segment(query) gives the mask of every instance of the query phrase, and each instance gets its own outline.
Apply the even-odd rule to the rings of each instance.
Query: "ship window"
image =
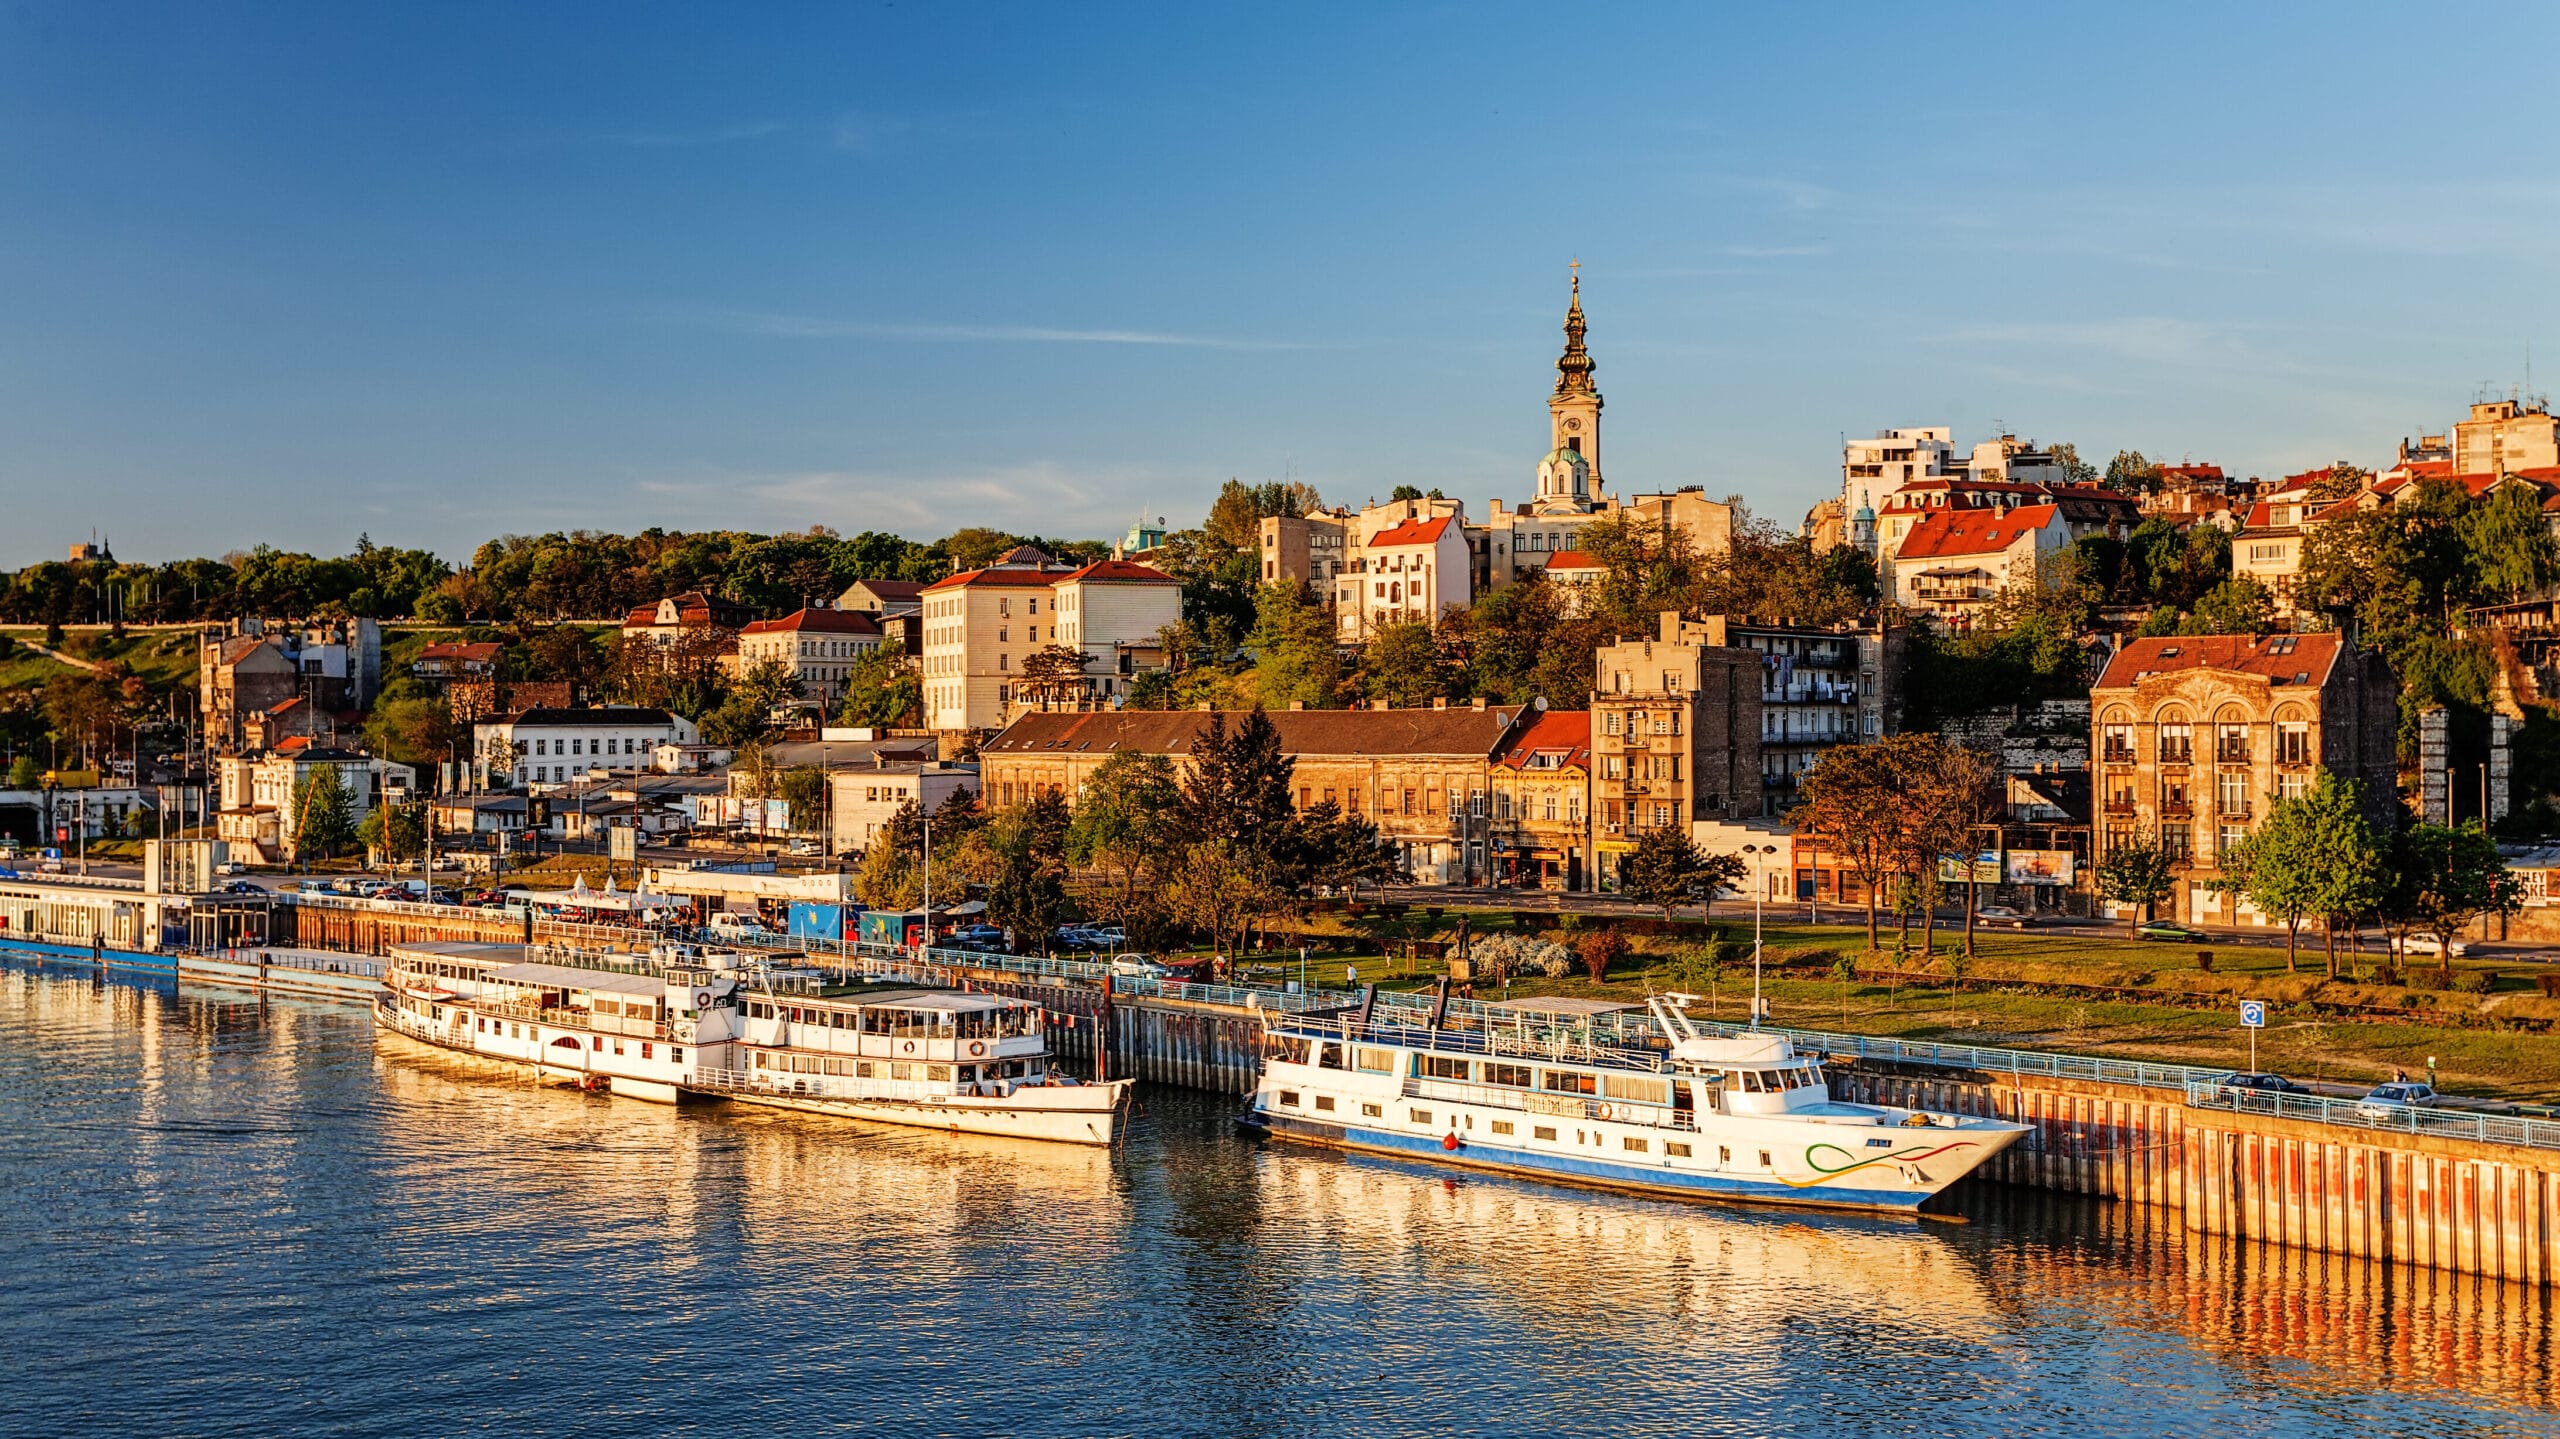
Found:
[[[899,1080],[906,1080],[914,1078],[915,1065],[906,1063],[891,1063],[889,1078]]]
[[[1762,1167],[1771,1167],[1771,1155],[1769,1151],[1759,1151],[1759,1162]]]
[[[1649,1148],[1649,1141],[1643,1138],[1627,1137],[1622,1140],[1622,1147],[1626,1150],[1632,1152],[1647,1152]]]
[[[1555,1127],[1537,1126],[1533,1128],[1533,1137],[1540,1140],[1555,1141],[1559,1135]]]
[[[1611,1098],[1659,1105],[1669,1103],[1669,1083],[1666,1079],[1612,1075],[1606,1077],[1605,1092]]]
[[[1363,1072],[1386,1074],[1394,1073],[1394,1051],[1362,1047],[1357,1050],[1356,1067]]]
[[[867,1078],[874,1078],[875,1068],[871,1062],[862,1062],[857,1064],[856,1071],[856,1077]]]
[[[1280,1104],[1291,1107],[1300,1107],[1300,1094],[1296,1091],[1281,1091],[1278,1096]]]
[[[928,1067],[927,1076],[931,1081],[949,1082],[952,1078],[952,1067],[947,1065],[933,1065]]]
[[[1483,1069],[1483,1082],[1487,1084],[1526,1088],[1532,1085],[1532,1071],[1528,1066],[1486,1062]]]
[[[1665,1151],[1667,1157],[1676,1158],[1686,1158],[1691,1157],[1692,1150],[1689,1144],[1681,1142],[1666,1142]]]
[[[1491,1122],[1490,1128],[1495,1135],[1508,1136],[1515,1134],[1515,1127],[1512,1121],[1496,1120]]]
[[[1558,1093],[1575,1093],[1588,1095],[1596,1093],[1596,1076],[1588,1073],[1548,1070],[1543,1073],[1543,1089]]]
[[[1730,1162],[1731,1153],[1729,1147],[1719,1146],[1718,1153],[1718,1160],[1720,1164]]]
[[[645,1060],[653,1058],[653,1045],[645,1041],[641,1046],[641,1052],[640,1057]]]
[[[1369,1103],[1365,1103],[1360,1106],[1363,1117],[1372,1118],[1381,1118],[1383,1113],[1381,1105]]]
[[[1427,1127],[1432,1124],[1432,1117],[1431,1112],[1425,1109],[1409,1109],[1408,1114],[1410,1122]]]
[[[683,1048],[671,1046],[670,1055],[670,1062],[681,1064],[684,1058]]]
[[[1320,1111],[1331,1111],[1335,1109],[1335,1099],[1331,1096],[1318,1096],[1315,1101],[1315,1108]]]
[[[1422,1073],[1427,1077],[1447,1079],[1464,1080],[1469,1077],[1469,1061],[1463,1058],[1435,1055],[1421,1056]]]
[[[1345,1068],[1342,1045],[1329,1043],[1318,1045],[1318,1067],[1337,1070]]]

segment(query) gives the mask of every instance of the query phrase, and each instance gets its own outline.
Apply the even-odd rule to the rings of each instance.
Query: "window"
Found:
[[[1718,1150],[1718,1160],[1720,1164],[1730,1162],[1731,1153],[1729,1147],[1720,1146]]]
[[[1505,1120],[1496,1120],[1491,1122],[1490,1128],[1492,1133],[1498,1136],[1512,1136],[1515,1132],[1515,1126],[1513,1122]]]
[[[1759,1151],[1759,1162],[1761,1166],[1765,1168],[1772,1167],[1771,1153],[1768,1151]]]
[[[1526,1088],[1531,1085],[1531,1071],[1529,1066],[1487,1062],[1483,1070],[1483,1082],[1492,1085]]]
[[[1622,1149],[1631,1152],[1649,1152],[1649,1141],[1643,1138],[1631,1137],[1624,1137],[1622,1141]]]
[[[1362,1103],[1361,1108],[1362,1117],[1373,1118],[1382,1117],[1382,1106],[1372,1103]]]
[[[1558,1139],[1558,1133],[1556,1128],[1547,1126],[1534,1126],[1532,1135],[1535,1139],[1552,1142]]]
[[[1604,716],[1604,732],[1609,735],[1617,735],[1621,733],[1621,718],[1619,712],[1611,711]]]
[[[2305,765],[2310,763],[2310,741],[2308,723],[2300,721],[2282,721],[2276,725],[2276,763],[2280,765]]]
[[[1382,1074],[1393,1073],[1393,1051],[1383,1049],[1359,1048],[1356,1052],[1355,1067],[1361,1071]]]
[[[2104,762],[2115,763],[2134,763],[2133,730],[2131,724],[2107,724],[2102,730],[2102,754]]]
[[[1315,1099],[1315,1108],[1319,1111],[1329,1112],[1334,1110],[1336,1106],[1334,1096],[1320,1095]]]
[[[1409,1122],[1427,1127],[1432,1125],[1432,1114],[1429,1110],[1411,1107],[1408,1111]]]
[[[1465,1059],[1434,1054],[1421,1056],[1421,1072],[1426,1077],[1460,1080],[1469,1078],[1469,1061]]]
[[[1300,1107],[1300,1095],[1298,1091],[1290,1090],[1279,1091],[1278,1101],[1281,1105],[1289,1107]]]
[[[2247,764],[2250,760],[2250,745],[2249,726],[2244,723],[2225,721],[2216,724],[2217,762],[2231,764]]]
[[[1688,1143],[1680,1142],[1666,1142],[1665,1151],[1667,1157],[1676,1158],[1690,1158],[1692,1152],[1691,1147]]]
[[[1568,1071],[1548,1070],[1543,1073],[1542,1088],[1549,1092],[1589,1095],[1597,1093],[1596,1075]]]
[[[2158,759],[2161,764],[2182,764],[2191,762],[2192,726],[2184,721],[2161,723],[2158,732]]]

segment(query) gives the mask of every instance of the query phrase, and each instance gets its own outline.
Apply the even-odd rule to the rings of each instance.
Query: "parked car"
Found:
[[[817,857],[823,853],[821,845],[817,841],[804,839],[794,841],[787,847],[787,854],[796,857]]]
[[[2395,952],[2406,954],[2434,956],[2439,954],[2443,946],[2437,936],[2413,934],[2392,941],[2392,947]],[[2450,955],[2458,957],[2468,954],[2468,942],[2457,937],[2450,942]]]
[[[1086,928],[1083,932],[1088,947],[1098,949],[1115,949],[1128,943],[1124,930],[1117,925],[1100,925]]]
[[[244,880],[234,880],[221,886],[217,892],[226,894],[247,895],[260,895],[266,892],[262,887]]]
[[[1113,975],[1123,977],[1158,979],[1170,977],[1173,971],[1167,966],[1140,954],[1122,954],[1111,960],[1110,971]]]
[[[2390,1120],[2408,1109],[2436,1107],[2440,1098],[2431,1085],[2421,1082],[2395,1081],[2376,1086],[2357,1106],[2358,1116],[2370,1120]]]
[[[2033,916],[2011,907],[1998,905],[1985,905],[1976,907],[1974,914],[1979,924],[2024,928],[2034,922]]]
[[[1069,950],[1080,950],[1090,947],[1092,943],[1088,931],[1084,926],[1071,924],[1060,928],[1053,932],[1051,941],[1052,947]]]
[[[966,941],[985,944],[1001,944],[1006,932],[1000,927],[983,924],[972,924],[954,929],[951,933],[951,938],[956,941]]]
[[[2208,938],[2202,932],[2176,922],[2155,920],[2138,926],[2136,933],[2141,939],[2178,942],[2199,942]]]
[[[229,876],[241,874],[245,872],[244,866],[236,862],[227,861],[214,867],[214,872],[219,875]]]
[[[2280,1076],[2270,1073],[2236,1073],[2226,1076],[2220,1083],[2220,1089],[2226,1092],[2237,1091],[2277,1094],[2303,1094],[2311,1092],[2305,1087]]]
[[[762,936],[771,934],[772,930],[754,915],[724,911],[711,916],[708,927],[713,934],[719,936]]]

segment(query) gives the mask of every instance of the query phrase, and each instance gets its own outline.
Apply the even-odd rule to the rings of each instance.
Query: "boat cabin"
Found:
[[[899,990],[830,998],[750,994],[743,1005],[748,1069],[914,1083],[920,1093],[999,1094],[1016,1084],[1044,1082],[1047,1045],[1042,1008],[1034,1002],[1000,996],[921,990]]]

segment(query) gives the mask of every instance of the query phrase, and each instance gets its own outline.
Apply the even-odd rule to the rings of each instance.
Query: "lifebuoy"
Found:
[[[1447,1135],[1442,1142],[1442,1146],[1445,1151],[1456,1152],[1461,1146],[1461,1142],[1454,1131]]]
[[[972,1057],[981,1057],[986,1053],[984,1042],[973,1041],[970,1046],[970,1053]]]
[[[1598,1117],[1602,1120],[1609,1120],[1614,1118],[1613,1106],[1604,1102],[1598,1109]]]
[[[698,1010],[707,1008],[713,997],[712,993],[707,988],[695,990],[693,997],[694,1007]]]
[[[913,1041],[905,1041],[903,1048],[904,1053],[913,1054],[915,1046]]]

